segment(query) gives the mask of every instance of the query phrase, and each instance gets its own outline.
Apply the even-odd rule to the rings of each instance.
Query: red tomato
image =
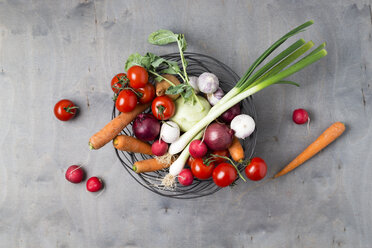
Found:
[[[54,108],[54,113],[57,118],[62,121],[67,121],[74,117],[78,108],[73,102],[67,99],[63,99],[56,103],[56,104]]]
[[[116,108],[121,112],[129,112],[133,110],[136,107],[137,103],[137,97],[135,93],[132,90],[126,89],[120,92],[116,100]]]
[[[190,168],[192,164],[192,163],[194,160],[195,159],[191,156],[190,155],[187,161],[187,164]]]
[[[236,180],[237,176],[237,172],[235,168],[231,164],[227,163],[220,163],[213,171],[213,180],[217,186],[221,187],[225,187],[230,185]]]
[[[142,66],[135,65],[128,69],[127,75],[129,80],[129,85],[133,88],[141,88],[145,86],[148,82],[148,73],[145,68],[141,67]]]
[[[175,111],[175,105],[171,98],[167,96],[163,95],[165,96],[159,96],[154,99],[152,103],[152,112],[155,117],[160,120],[167,120],[174,115]]]
[[[114,93],[119,93],[120,89],[121,88],[127,84],[128,80],[128,79],[125,73],[119,73],[112,78],[111,83],[111,89],[112,89]]]
[[[195,158],[191,165],[191,169],[192,173],[196,178],[201,179],[207,179],[211,177],[215,166],[214,162],[211,162],[208,166],[204,164],[203,159],[201,158]]]
[[[135,90],[143,95],[139,98],[139,102],[143,104],[146,103],[151,102],[153,99],[155,95],[155,88],[151,83],[147,83],[144,87]]]
[[[218,151],[214,151],[211,153],[216,155],[228,157],[229,155],[229,154],[228,150],[222,150]],[[218,164],[226,162],[226,159],[218,157],[213,157],[214,160],[216,164]]]
[[[250,180],[257,181],[263,179],[266,175],[267,170],[267,166],[264,160],[258,157],[254,157],[256,158],[252,158],[250,162],[245,168],[245,173],[248,179],[249,178]]]

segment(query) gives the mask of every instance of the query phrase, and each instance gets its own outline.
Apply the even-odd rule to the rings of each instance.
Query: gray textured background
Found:
[[[371,132],[372,102],[372,24],[371,1],[296,1],[292,0],[238,1],[84,1],[68,0],[56,1],[0,0],[0,247],[253,247],[372,247],[372,182]],[[98,151],[89,151],[87,144],[88,138],[109,120],[112,104],[109,82],[114,74],[121,72],[127,56],[134,52],[144,53],[150,51],[160,54],[177,51],[175,47],[154,47],[146,43],[147,35],[160,27],[185,33],[189,44],[189,50],[213,56],[230,66],[241,75],[255,58],[276,39],[293,27],[310,19],[315,19],[315,24],[300,36],[318,43],[327,41],[329,56],[290,78],[302,84],[301,88],[286,86],[274,86],[255,95],[255,102],[259,117],[258,123],[259,133],[256,155],[264,157],[269,165],[269,177],[287,163],[332,122],[344,121],[348,130],[340,139],[296,171],[278,180],[252,190],[253,183],[239,183],[237,187],[222,190],[211,196],[195,200],[172,200],[155,195],[136,184],[118,162],[110,145]],[[75,185],[65,182],[64,171],[70,164],[84,164],[89,176],[99,175],[106,181],[106,191],[98,197],[85,191],[85,184]],[[82,113],[74,120],[65,124],[56,120],[52,112],[54,104],[61,98],[70,98],[80,106]],[[306,127],[293,124],[291,120],[292,109],[306,107],[311,114],[311,133],[307,135]]]

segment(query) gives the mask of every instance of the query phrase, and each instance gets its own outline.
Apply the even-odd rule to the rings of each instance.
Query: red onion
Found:
[[[158,120],[151,114],[139,114],[134,121],[133,126],[132,128],[134,133],[137,138],[146,141],[150,141],[155,140],[158,135],[159,135],[160,129],[160,124]]]
[[[210,125],[209,125],[205,132],[204,142],[206,143],[206,144],[211,150],[218,151],[227,149],[233,141],[234,131],[227,126],[227,125],[220,123],[214,123]]]
[[[238,103],[226,111],[221,115],[219,119],[224,122],[226,123],[230,123],[235,117],[241,113],[241,111],[239,103]]]

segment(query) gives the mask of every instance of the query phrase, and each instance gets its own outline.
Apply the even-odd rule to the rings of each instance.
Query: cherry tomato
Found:
[[[214,151],[211,153],[217,155],[227,157],[229,156],[229,154],[228,150],[221,150],[219,151]],[[214,160],[216,164],[220,164],[226,162],[226,159],[218,157],[213,157]]]
[[[67,99],[63,99],[56,103],[56,104],[54,108],[54,113],[57,118],[62,121],[67,121],[74,117],[78,108],[73,102]]]
[[[114,93],[119,93],[120,89],[121,88],[128,83],[128,79],[125,73],[119,73],[112,78],[111,83],[111,89],[112,89]]]
[[[139,102],[144,104],[152,101],[155,95],[155,88],[151,83],[147,83],[144,87],[135,90],[143,95],[139,98]]]
[[[175,111],[175,105],[171,98],[167,96],[163,95],[165,96],[159,96],[154,99],[152,103],[152,112],[155,117],[160,120],[167,120],[174,115]]]
[[[211,177],[214,169],[215,168],[215,164],[216,163],[212,162],[208,165],[204,164],[203,159],[201,158],[195,158],[191,165],[191,169],[192,173],[196,178],[201,179],[207,179]]]
[[[213,171],[213,180],[217,186],[221,187],[225,187],[230,185],[234,182],[237,177],[237,172],[236,170],[231,164],[227,163],[220,163]]]
[[[129,80],[129,84],[132,88],[136,88],[136,89],[144,87],[148,82],[148,73],[145,68],[142,67],[137,65],[135,65],[128,69],[127,75]]]
[[[116,108],[121,112],[129,112],[133,110],[136,107],[137,103],[137,97],[135,93],[132,90],[126,89],[120,92],[116,100]]]
[[[187,164],[190,168],[192,164],[192,163],[194,160],[195,159],[191,156],[190,155],[187,161]]]
[[[245,173],[248,179],[255,181],[258,181],[262,179],[266,176],[267,168],[267,166],[264,160],[258,157],[254,157],[256,158],[252,158],[250,162],[245,168]]]
[[[101,179],[97,177],[92,177],[87,180],[86,187],[89,192],[96,192],[102,189],[103,185],[103,183]]]

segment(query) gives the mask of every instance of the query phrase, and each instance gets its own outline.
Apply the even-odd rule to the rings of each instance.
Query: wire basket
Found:
[[[145,188],[157,194],[167,197],[182,199],[188,199],[201,197],[213,194],[214,193],[221,189],[221,188],[214,184],[213,179],[204,180],[194,179],[193,183],[189,186],[180,185],[177,180],[176,188],[172,189],[166,188],[160,185],[161,179],[168,173],[168,169],[149,173],[142,173],[138,174],[132,170],[134,162],[150,158],[152,156],[141,154],[125,152],[115,149],[116,154],[123,166],[132,177],[136,181]],[[184,54],[187,61],[188,61],[187,72],[189,76],[198,76],[204,72],[209,72],[213,73],[218,77],[222,90],[226,93],[233,87],[239,79],[239,76],[230,68],[221,62],[211,57],[202,54],[186,52]],[[247,159],[252,157],[256,143],[257,133],[256,129],[251,136],[243,140],[243,146],[245,150],[245,155]],[[249,114],[255,121],[257,118],[255,108],[251,96],[241,102],[241,107],[242,113]],[[177,52],[160,56],[168,60],[176,61],[181,66],[180,56]],[[121,132],[126,135],[133,135],[132,126],[129,125]],[[114,105],[112,114],[112,118],[115,118],[118,113]],[[239,165],[239,170],[243,173],[244,167]]]

